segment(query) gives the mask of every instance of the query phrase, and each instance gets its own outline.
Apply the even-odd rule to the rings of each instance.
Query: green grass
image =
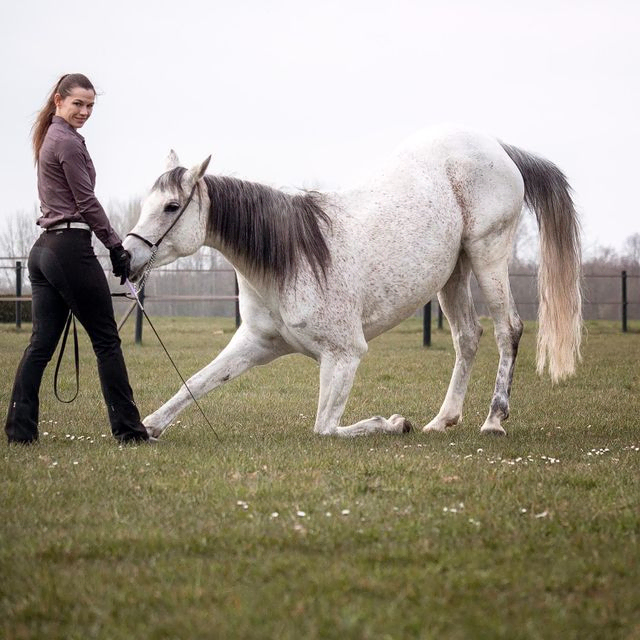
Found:
[[[72,406],[53,401],[50,370],[41,389],[41,441],[34,447],[6,447],[2,456],[2,501],[0,515],[0,629],[4,638],[126,639],[275,638],[627,639],[640,638],[640,335],[619,333],[615,324],[590,323],[578,376],[555,387],[534,373],[534,326],[528,324],[519,355],[507,438],[484,437],[478,432],[487,411],[498,359],[488,323],[470,385],[463,424],[446,434],[382,436],[344,441],[312,435],[317,393],[317,364],[300,356],[289,357],[253,371],[206,397],[201,404],[223,441],[219,443],[194,408],[186,410],[157,446],[119,447],[110,437],[89,344],[82,340],[81,396]],[[449,333],[435,331],[432,349],[421,349],[421,323],[412,319],[374,342],[360,368],[345,416],[345,424],[376,414],[402,413],[420,428],[437,412],[446,390],[453,360]],[[184,375],[202,367],[230,339],[232,323],[217,319],[157,319],[157,327]],[[142,347],[133,346],[128,325],[123,345],[138,403],[145,415],[170,396],[180,383],[148,329]],[[11,379],[29,332],[0,327],[3,368],[2,407],[6,411]],[[66,385],[72,385],[68,359]]]

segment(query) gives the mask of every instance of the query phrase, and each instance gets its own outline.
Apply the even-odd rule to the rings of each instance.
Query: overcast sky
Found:
[[[24,0],[3,5],[0,31],[2,142],[0,181],[0,220],[35,206],[37,198],[29,135],[33,120],[53,83],[65,72],[82,72],[89,76],[100,93],[91,121],[81,130],[98,171],[97,194],[108,211],[110,202],[142,195],[162,170],[168,149],[175,148],[186,167],[214,154],[210,170],[280,187],[345,188],[379,164],[404,137],[425,126],[448,122],[472,127],[549,158],[566,171],[583,221],[585,249],[608,245],[619,250],[628,236],[640,232],[638,193],[640,161],[640,3],[634,0],[436,1],[266,0],[64,0]]]

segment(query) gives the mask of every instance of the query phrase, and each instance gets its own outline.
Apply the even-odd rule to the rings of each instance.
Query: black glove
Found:
[[[123,285],[130,275],[130,267],[131,257],[128,251],[125,250],[121,244],[120,244],[110,249],[110,257],[113,269],[113,275],[120,278],[120,285]]]

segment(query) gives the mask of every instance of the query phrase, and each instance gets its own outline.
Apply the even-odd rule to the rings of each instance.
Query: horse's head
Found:
[[[160,266],[171,262],[180,257],[192,254],[203,245],[206,235],[207,215],[201,210],[202,200],[198,182],[205,174],[210,158],[188,170],[180,166],[176,153],[172,150],[167,157],[167,171],[160,176],[143,202],[138,222],[124,240],[123,246],[131,255],[131,280],[135,281],[141,276],[152,255],[153,246],[158,246],[154,266]]]

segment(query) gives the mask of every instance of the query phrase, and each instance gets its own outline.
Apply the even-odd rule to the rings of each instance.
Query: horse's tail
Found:
[[[580,359],[580,348],[582,329],[581,260],[580,228],[568,181],[560,169],[552,163],[514,147],[501,143],[503,148],[518,168],[523,177],[525,190],[524,197],[525,204],[536,214],[540,235],[540,264],[538,278],[539,309],[538,313],[537,368],[539,374],[543,373],[547,364],[552,381],[556,382],[574,373],[576,364]]]

